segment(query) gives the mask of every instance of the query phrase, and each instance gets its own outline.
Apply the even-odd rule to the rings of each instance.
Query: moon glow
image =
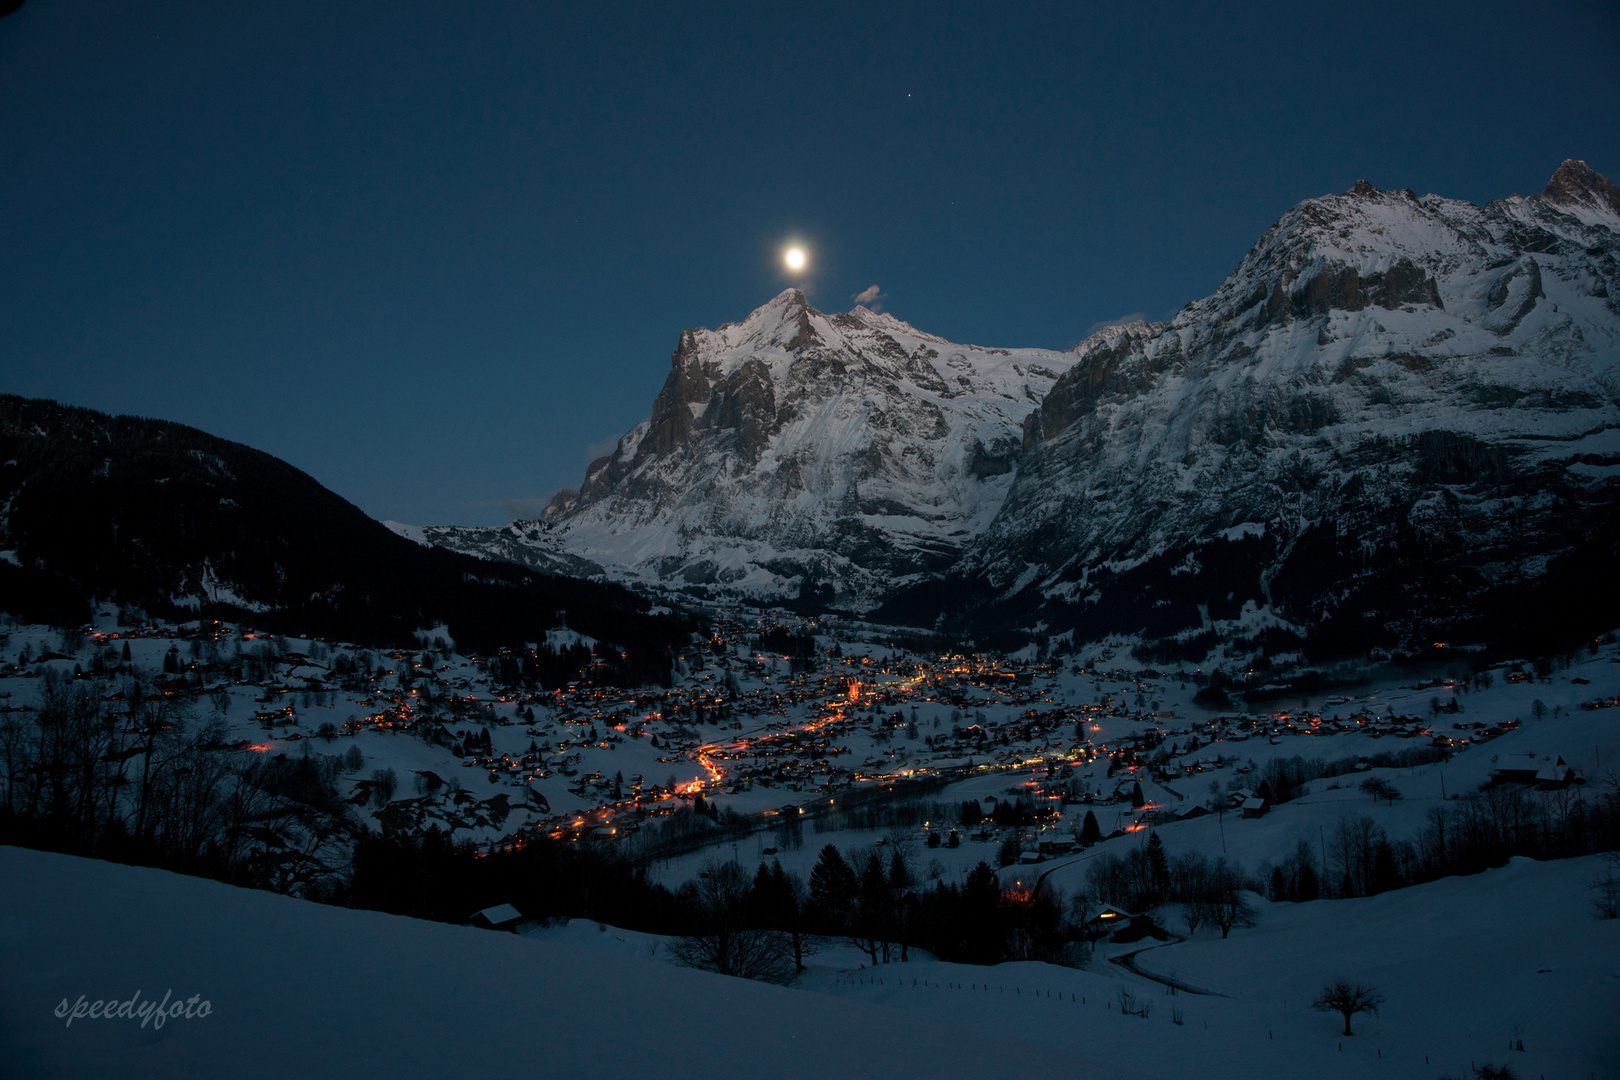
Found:
[[[784,254],[784,262],[789,269],[795,271],[802,270],[807,263],[807,256],[803,249],[798,247],[791,247]]]

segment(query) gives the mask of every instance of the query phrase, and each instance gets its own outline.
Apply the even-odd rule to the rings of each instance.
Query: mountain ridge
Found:
[[[666,646],[683,639],[686,623],[652,618],[647,601],[616,585],[549,576],[406,541],[293,466],[258,450],[179,424],[0,394],[0,605],[16,616],[79,625],[87,620],[91,601],[116,602],[175,619],[222,618],[286,632],[314,633],[353,641],[410,645],[417,631],[443,626],[466,648],[492,649],[538,641],[563,618],[587,634],[628,647],[618,660],[641,675],[667,676]]]
[[[1367,184],[1297,203],[1270,227],[1212,293],[1162,322],[1107,326],[1065,352],[960,346],[868,309],[827,316],[790,288],[736,324],[683,332],[652,412],[536,520],[497,530],[437,530],[434,543],[548,566],[569,559],[606,577],[689,594],[858,610],[963,633],[1029,631],[1046,640],[1116,634],[1140,638],[1148,649],[1192,656],[1214,641],[1247,641],[1252,649],[1323,648],[1339,638],[1410,650],[1424,637],[1482,625],[1507,594],[1530,596],[1557,566],[1610,548],[1620,463],[1620,189],[1576,158],[1559,165],[1542,194],[1472,203]]]
[[[1212,295],[1163,322],[1080,346],[1077,362],[1026,421],[1024,454],[1007,502],[950,579],[968,603],[939,605],[902,598],[889,609],[954,623],[1043,624],[1057,633],[1137,635],[1189,656],[1219,637],[1278,647],[1334,638],[1321,627],[1334,620],[1350,639],[1412,650],[1425,638],[1479,626],[1494,608],[1485,598],[1523,589],[1596,537],[1611,537],[1620,471],[1620,213],[1585,196],[1608,182],[1568,162],[1543,196],[1473,204],[1358,184],[1348,193],[1304,201],[1279,219]]]

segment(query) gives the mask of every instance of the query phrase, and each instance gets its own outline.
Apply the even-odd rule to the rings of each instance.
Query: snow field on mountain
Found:
[[[1081,1076],[1337,1077],[1465,1075],[1469,1062],[1508,1062],[1523,1076],[1611,1075],[1620,1060],[1612,1018],[1620,1004],[1620,922],[1592,919],[1582,885],[1596,869],[1594,857],[1540,864],[1522,858],[1501,869],[1354,900],[1262,905],[1257,928],[1149,949],[1135,959],[1143,969],[1228,996],[1177,993],[1107,962],[1108,956],[1140,948],[1104,945],[1083,971],[1027,962],[977,968],[928,959],[863,968],[855,951],[835,946],[814,957],[796,988],[784,989],[671,967],[659,939],[578,919],[524,938],[323,906],[164,872],[0,847],[0,993],[9,1020],[0,1041],[18,1075],[214,1076],[227,1064],[239,1076],[472,1075],[494,1068],[526,1067],[545,1075],[633,1076],[678,1065],[716,1076],[811,1075],[985,1076],[1011,1065]],[[212,1014],[144,1030],[134,1021],[64,1021],[54,1015],[62,1000],[128,998],[138,989],[147,998],[203,996]],[[1379,1016],[1356,1016],[1354,1038],[1342,1039],[1340,1018],[1306,1008],[1323,982],[1340,976],[1371,983],[1388,999]],[[1148,1008],[1148,1016],[1120,1015],[1122,989]]]

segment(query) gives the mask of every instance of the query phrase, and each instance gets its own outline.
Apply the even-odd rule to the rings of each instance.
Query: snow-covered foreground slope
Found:
[[[509,1075],[606,1078],[688,1074],[709,1077],[987,1077],[1015,1067],[1055,1077],[1123,1077],[1139,1074],[1094,1063],[1078,1049],[1034,1044],[976,1024],[964,1024],[540,941],[368,912],[349,911],[152,870],[0,847],[0,1059],[6,1076],[398,1078]],[[142,1027],[139,1020],[58,1019],[61,1001],[129,1000],[138,989],[142,998],[207,999],[210,1015]]]
[[[1291,904],[1259,902],[1259,926],[1157,947],[1151,939],[1131,945],[1104,945],[1085,971],[1023,961],[988,968],[923,960],[862,969],[858,952],[846,948],[813,957],[798,987],[920,1014],[919,1021],[986,1027],[1016,1039],[1082,1051],[1093,1058],[1166,1078],[1192,1076],[1213,1080],[1474,1076],[1472,1065],[1509,1063],[1520,1077],[1590,1078],[1620,1076],[1620,920],[1598,921],[1589,912],[1585,883],[1599,868],[1594,857],[1542,863],[1520,858],[1506,867],[1360,899]],[[1356,1016],[1353,1038],[1342,1037],[1342,1018],[1308,1008],[1325,983],[1340,977],[1373,985],[1388,998],[1378,1017]],[[610,955],[665,956],[659,938],[576,921],[542,936]],[[1147,946],[1135,959],[1143,971],[1216,993],[1170,995],[1165,986],[1107,961]],[[1121,990],[1149,1015],[1121,1015]],[[1522,1038],[1524,1051],[1507,1049]]]
[[[1261,905],[1260,926],[1235,932],[1224,942],[1214,934],[1144,953],[1137,960],[1142,969],[1231,996],[1297,1030],[1308,1027],[1317,1045],[1340,1040],[1337,1014],[1302,1022],[1293,1017],[1331,979],[1342,977],[1378,987],[1388,998],[1378,1018],[1358,1017],[1344,1053],[1365,1059],[1368,1047],[1381,1047],[1384,1057],[1411,1067],[1421,1055],[1459,1075],[1468,1061],[1509,1061],[1520,1076],[1615,1076],[1620,1061],[1620,920],[1597,920],[1590,912],[1585,884],[1598,870],[1596,857],[1541,863],[1518,857],[1503,868],[1359,899]],[[1523,1052],[1506,1050],[1522,1038]]]

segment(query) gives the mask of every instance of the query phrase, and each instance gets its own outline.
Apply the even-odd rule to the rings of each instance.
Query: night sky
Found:
[[[1473,200],[1537,192],[1566,156],[1620,180],[1620,18],[1613,4],[1360,4],[1252,6],[927,4],[707,5],[119,2],[32,0],[0,23],[0,390],[180,421],[285,457],[375,516],[417,523],[490,523],[533,512],[546,494],[577,482],[588,456],[648,413],[682,328],[739,320],[790,283],[779,254],[794,239],[811,253],[803,283],[815,306],[837,312],[877,284],[885,311],[959,342],[1068,348],[1101,322],[1137,314],[1158,320],[1211,291],[1273,220],[1299,200],[1368,181]]]

